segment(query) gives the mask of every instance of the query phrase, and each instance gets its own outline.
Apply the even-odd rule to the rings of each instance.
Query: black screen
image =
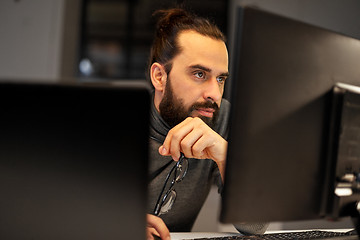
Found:
[[[86,84],[68,86],[53,84],[0,83],[0,190],[1,194],[0,205],[0,235],[3,239],[145,239],[145,216],[147,180],[148,118],[150,98],[148,88],[134,83],[118,86]]]
[[[332,175],[328,173],[330,167],[329,143],[333,94],[332,90],[337,81],[360,86],[360,41],[349,37],[257,9],[247,7],[238,9],[235,46],[233,54],[233,68],[231,72],[233,86],[232,91],[232,113],[227,164],[221,214],[221,222],[305,220],[320,218],[327,214],[328,200],[331,193],[328,188]]]

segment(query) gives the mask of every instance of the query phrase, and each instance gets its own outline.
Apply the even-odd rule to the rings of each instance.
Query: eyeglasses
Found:
[[[154,213],[157,217],[168,212],[172,207],[175,201],[177,195],[175,189],[174,190],[175,183],[177,183],[181,181],[185,176],[187,172],[188,168],[189,165],[188,160],[184,155],[182,152],[179,160],[175,166],[171,169],[166,178],[165,181],[164,185],[160,194],[155,207]],[[169,180],[172,175],[174,175],[174,177],[169,187],[164,196],[163,195],[164,192],[166,187]]]

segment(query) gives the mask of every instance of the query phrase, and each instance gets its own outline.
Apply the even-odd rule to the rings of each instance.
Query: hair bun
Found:
[[[173,8],[175,9],[159,10],[154,13],[154,17],[158,17],[157,26],[157,30],[163,32],[168,32],[172,29],[174,25],[177,25],[185,23],[190,25],[193,21],[194,16],[188,12],[181,8]]]

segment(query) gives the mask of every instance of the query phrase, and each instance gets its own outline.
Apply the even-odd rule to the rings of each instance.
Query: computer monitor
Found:
[[[220,220],[225,223],[244,222],[307,220],[323,218],[334,214],[333,204],[337,200],[334,196],[335,168],[343,168],[345,172],[360,172],[359,165],[360,158],[359,153],[360,142],[359,125],[355,126],[353,150],[358,154],[344,165],[334,165],[334,143],[331,118],[333,110],[334,86],[339,82],[360,86],[360,41],[337,33],[251,7],[239,7],[237,14],[237,23],[231,73],[233,87],[231,96],[232,108],[227,162]],[[355,200],[360,198],[354,193]],[[343,213],[335,213],[338,217]]]
[[[150,99],[150,88],[142,81],[110,83],[56,84],[14,82],[10,80],[0,80],[0,239],[145,239],[147,186],[148,139]]]

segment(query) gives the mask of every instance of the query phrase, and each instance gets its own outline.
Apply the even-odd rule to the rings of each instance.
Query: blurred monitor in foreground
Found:
[[[148,126],[150,99],[148,87],[133,81],[119,83],[115,86],[92,84],[67,85],[1,82],[0,87],[0,209],[0,239],[145,239],[146,215],[148,136]]]
[[[349,37],[250,7],[238,9],[236,36],[234,44],[232,78],[233,84],[232,101],[232,113],[227,164],[220,221],[227,223],[243,222],[307,220],[325,218],[336,218],[350,215],[344,209],[350,204],[351,208],[360,198],[355,186],[350,194],[341,196],[335,194],[335,189],[343,183],[353,186],[358,185],[360,169],[360,110],[359,94],[355,94],[350,103],[356,106],[349,110],[351,114],[343,113],[342,110],[346,104],[343,97],[348,91],[338,91],[336,87],[338,82],[360,86],[360,41]],[[342,131],[345,125],[352,127],[345,137]],[[346,123],[340,120],[348,117],[352,118]]]

